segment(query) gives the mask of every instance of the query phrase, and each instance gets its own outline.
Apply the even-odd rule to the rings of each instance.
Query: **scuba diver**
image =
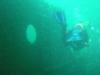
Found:
[[[88,46],[88,34],[82,23],[77,23],[79,24],[76,24],[74,28],[72,30],[65,34],[66,35],[65,38],[65,42],[67,46],[75,50],[79,50]]]
[[[61,11],[58,11],[56,14],[57,19],[59,23],[59,25],[60,23],[62,27],[62,31],[64,35],[63,34],[65,46],[74,50],[80,50],[88,46],[88,41],[89,39],[88,34],[83,24],[83,23],[80,22],[76,24],[74,28],[70,31],[67,30],[67,26],[66,21],[65,13]]]

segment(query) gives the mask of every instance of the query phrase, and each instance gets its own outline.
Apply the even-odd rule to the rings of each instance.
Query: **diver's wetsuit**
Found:
[[[79,30],[76,29],[74,29],[68,33],[65,38],[66,43],[66,47],[67,46],[74,49],[75,50],[79,50],[87,46],[88,42],[88,35],[86,31],[87,30],[82,30],[82,31],[78,29]]]

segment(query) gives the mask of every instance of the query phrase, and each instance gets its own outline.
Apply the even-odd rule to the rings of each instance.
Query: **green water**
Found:
[[[100,47],[100,37],[99,39],[100,33],[100,25],[99,27],[100,22],[99,21],[100,17],[99,12],[100,14],[100,4],[99,6],[100,1],[98,0],[69,0],[71,1],[65,0],[23,0],[25,1],[19,0],[14,0],[10,1],[6,0],[1,0],[0,3],[0,75],[100,75]],[[54,14],[55,12],[60,10],[64,12],[67,19],[66,19],[65,23],[68,24],[68,29],[72,29],[72,28],[75,24],[76,23],[80,21],[83,22],[88,32],[89,36],[89,46],[79,51],[75,51],[71,50],[65,46],[63,38],[64,34],[64,30],[62,26],[57,20]]]

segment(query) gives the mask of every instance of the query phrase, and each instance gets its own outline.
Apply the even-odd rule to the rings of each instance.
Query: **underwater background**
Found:
[[[99,16],[100,10],[100,1],[98,0],[0,0],[0,75],[100,75],[100,24],[100,14]],[[63,26],[61,22],[62,22],[67,25],[65,28],[69,30],[73,28],[74,24],[80,22],[84,23],[89,35],[89,46],[79,51],[72,51],[68,48],[66,46],[63,39],[64,35],[64,26]],[[67,19],[62,19],[56,16],[57,11],[58,12],[63,13],[65,13],[61,15]]]

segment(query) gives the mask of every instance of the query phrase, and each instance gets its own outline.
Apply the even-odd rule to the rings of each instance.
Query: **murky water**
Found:
[[[100,17],[99,12],[100,14],[100,7],[99,3],[100,3],[98,0],[91,0],[93,1],[87,0],[83,0],[79,1],[73,0],[68,1],[64,0],[62,1],[58,0],[43,0],[45,1],[37,0],[25,0],[23,1],[19,0],[9,1],[5,0],[1,0],[0,3],[0,68],[0,75],[100,75],[100,70],[99,72],[100,66],[100,40],[99,35],[100,37],[100,25],[99,27],[100,22],[99,21]],[[88,32],[89,36],[89,46],[79,51],[74,51],[70,49],[65,45],[63,37],[64,37],[64,32],[67,28],[68,30],[72,29],[75,23],[79,22],[80,20],[85,26]],[[65,14],[63,15],[63,19],[57,17],[55,14],[57,11],[61,11]],[[63,26],[61,22],[64,22],[62,23],[66,26]],[[28,28],[28,25],[32,26]]]

